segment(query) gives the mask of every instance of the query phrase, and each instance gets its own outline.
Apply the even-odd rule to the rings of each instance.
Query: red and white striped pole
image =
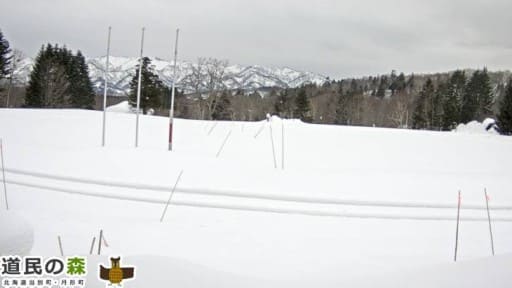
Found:
[[[176,78],[176,69],[177,63],[178,45],[179,29],[177,29],[176,32],[175,48],[174,53],[174,59],[173,78],[171,96],[171,102],[169,114],[169,129],[168,150],[172,152],[173,134],[173,128],[174,106],[175,90]]]

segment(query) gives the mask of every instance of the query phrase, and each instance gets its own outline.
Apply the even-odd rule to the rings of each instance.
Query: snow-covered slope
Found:
[[[107,112],[106,147],[100,147],[102,112],[76,110],[0,109],[0,136],[3,140],[6,180],[10,210],[25,218],[34,230],[33,255],[58,256],[57,234],[61,236],[64,254],[88,254],[92,239],[102,228],[109,246],[102,249],[104,256],[123,255],[124,263],[141,265],[137,278],[126,284],[132,287],[377,287],[507,287],[512,251],[512,177],[512,138],[498,135],[314,125],[273,117],[270,122],[217,122],[175,119],[174,152],[167,151],[168,118],[141,115],[139,148],[134,148],[135,114]],[[453,263],[457,193],[462,190],[462,204],[457,263]],[[492,257],[484,192],[485,187],[489,195],[496,257]],[[165,216],[160,220],[177,178],[183,170]],[[93,273],[90,288],[102,285]],[[0,206],[4,201],[0,184]]]
[[[227,67],[223,83],[229,89],[255,90],[260,88],[269,87],[277,87],[281,88],[296,87],[306,83],[315,83],[320,84],[326,81],[326,77],[315,73],[298,71],[290,68],[273,68],[258,66],[250,66],[232,65]],[[138,63],[137,58],[123,57],[113,57],[111,56],[109,60],[109,83],[112,94],[123,95],[127,93],[129,89],[129,83],[135,72],[135,67]],[[90,76],[94,86],[101,92],[103,85],[104,73],[106,61],[105,57],[87,59],[90,72]],[[151,58],[154,67],[156,72],[164,83],[171,86],[173,78],[173,62],[164,60],[157,58]],[[186,79],[192,72],[193,63],[189,62],[178,62],[177,71],[177,84],[179,88],[188,91],[193,91],[193,87]],[[24,58],[16,73],[18,80],[24,82],[28,81],[33,62],[32,58]]]

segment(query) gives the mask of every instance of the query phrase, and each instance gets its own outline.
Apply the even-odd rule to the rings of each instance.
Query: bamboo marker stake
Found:
[[[221,146],[216,155],[216,158],[218,158],[224,147],[226,143],[232,132],[232,130],[230,130],[228,134],[226,136]]]
[[[285,163],[284,165],[285,159],[285,145],[284,128],[284,121],[282,118],[281,122],[282,126],[282,140],[282,155],[281,153],[282,159],[282,170],[284,170]]]
[[[90,250],[89,254],[91,255],[93,254],[93,250],[96,238],[95,235],[92,240],[91,247],[90,245]]]
[[[163,220],[165,216],[167,210],[170,203],[175,190],[182,175],[184,171],[182,169],[179,174],[173,188],[170,195],[163,212],[161,218],[160,217],[160,222],[163,222]]]
[[[495,254],[494,245],[492,228],[491,221],[489,205],[489,197],[487,193],[486,188],[484,188],[485,197],[486,203],[487,212],[489,227],[490,236],[492,255],[494,256]]]
[[[208,133],[207,135],[210,136],[208,135],[212,135],[211,134],[217,125],[217,123],[219,122],[215,121]]]
[[[64,256],[63,250],[62,243],[60,235],[58,237],[58,243],[61,256]]]
[[[274,168],[277,168],[277,164],[275,152],[275,149],[273,137],[272,127],[271,122],[269,126],[270,130],[270,134],[272,149],[273,156]]]
[[[100,234],[98,240],[98,246],[97,255],[101,255],[102,237],[103,239],[103,230],[100,230]]]
[[[257,132],[254,136],[255,140],[263,130],[265,125],[265,123],[263,123]]]
[[[457,259],[458,245],[459,227],[460,216],[461,198],[461,193],[459,189],[458,196],[458,200],[457,219],[456,230],[455,249],[454,260],[456,263]]]

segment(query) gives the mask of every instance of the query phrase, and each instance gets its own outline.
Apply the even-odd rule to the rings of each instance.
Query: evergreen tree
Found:
[[[400,73],[399,75],[394,78],[392,83],[390,86],[391,91],[392,89],[392,94],[395,95],[400,92],[405,90],[407,84],[406,81],[404,73]]]
[[[30,107],[43,107],[62,108],[67,107],[92,109],[95,102],[92,84],[88,74],[88,69],[84,58],[79,51],[76,56],[69,50],[64,47],[52,46],[50,43],[41,48],[35,60],[34,66],[31,74],[25,97],[25,106]]]
[[[502,134],[507,135],[512,135],[512,78],[508,84],[505,95],[500,104],[500,108],[498,116],[498,125]]]
[[[78,50],[76,56],[69,56],[70,58],[68,64],[69,77],[71,85],[71,97],[70,101],[72,106],[75,108],[79,108],[92,109],[95,103],[95,96],[92,83],[88,75],[89,75],[88,67],[85,61],[84,55]]]
[[[358,94],[362,94],[363,93],[363,89],[362,88],[358,83],[356,79],[352,79],[351,81],[349,90],[347,92],[350,96],[354,96]]]
[[[10,70],[11,57],[10,55],[11,51],[9,43],[4,37],[0,29],[0,79],[7,77],[8,74],[9,76]]]
[[[275,114],[279,115],[279,117],[284,118],[291,117],[292,111],[292,100],[288,89],[284,89],[286,90],[280,92],[277,97],[274,104],[274,110]]]
[[[477,112],[477,120],[481,121],[488,117],[493,117],[492,107],[494,103],[494,99],[493,90],[491,86],[491,83],[487,68],[484,68],[481,74],[478,98],[479,100],[478,102],[479,104]]]
[[[429,100],[432,99],[434,92],[434,86],[432,80],[428,78],[420,93],[418,98],[416,99],[415,108],[413,115],[413,129],[429,129]]]
[[[451,75],[446,91],[445,98],[443,102],[443,109],[442,126],[443,130],[451,130],[455,128],[460,121],[461,104],[465,89],[466,83],[466,77],[464,71],[458,70]]]
[[[462,102],[461,115],[461,122],[466,123],[475,120],[482,121],[484,118],[492,115],[493,94],[487,69],[481,70],[483,71],[478,70],[474,72],[466,87]]]
[[[434,94],[432,98],[430,110],[430,129],[435,130],[442,130],[443,109],[443,104],[445,100],[445,94],[447,93],[448,85],[447,83],[440,83]]]
[[[69,90],[70,82],[68,81],[66,67],[63,63],[63,56],[65,49],[49,44],[42,47],[36,59],[30,78],[25,97],[25,105],[29,107],[40,107],[63,108],[69,98]]]
[[[165,92],[165,87],[161,81],[151,65],[151,60],[147,57],[142,58],[141,90],[140,101],[140,107],[145,114],[150,108],[156,109],[160,108],[161,104],[161,100]],[[138,85],[139,69],[140,65],[137,65],[135,74],[131,80],[130,85],[129,104],[133,107],[137,107],[137,93]]]
[[[407,81],[406,82],[405,88],[408,94],[412,94],[415,89],[415,85],[416,79],[415,81],[415,76],[416,75],[412,74],[411,75]]]
[[[385,96],[386,91],[389,87],[387,77],[385,76],[381,76],[379,86],[377,91],[376,96],[380,98],[384,98]]]
[[[228,91],[224,90],[219,98],[213,101],[218,101],[214,107],[215,107],[212,113],[212,119],[215,120],[232,120],[232,113],[231,102],[230,97]]]
[[[338,95],[336,109],[335,124],[340,124],[345,125],[350,124],[350,107],[349,102],[350,104],[351,93],[345,93],[343,90],[342,84],[340,84],[339,87],[338,91]]]
[[[299,90],[297,95],[295,99],[295,104],[294,117],[306,122],[310,122],[312,121],[310,104],[309,100],[307,96],[305,87],[301,87]]]

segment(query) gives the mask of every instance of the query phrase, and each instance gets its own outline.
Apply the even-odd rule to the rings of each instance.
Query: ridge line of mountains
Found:
[[[328,80],[328,77],[314,73],[301,71],[285,67],[273,68],[256,65],[246,66],[233,64],[226,67],[223,83],[227,90],[233,90],[240,89],[246,91],[253,91],[261,89],[274,87],[283,88],[295,88],[309,83],[322,84]],[[138,57],[126,57],[110,56],[109,61],[109,70],[108,77],[109,95],[120,96],[126,96],[129,92],[129,84],[131,79],[135,73],[135,68],[138,63]],[[105,68],[105,56],[93,58],[85,58],[88,65],[90,77],[96,92],[102,92],[104,80],[103,76]],[[155,72],[165,85],[171,86],[173,77],[173,61],[168,61],[153,57],[149,57]],[[193,92],[193,87],[185,81],[186,77],[192,73],[194,63],[185,61],[178,61],[177,70],[177,81],[176,86],[181,90],[188,92]],[[16,82],[21,84],[28,83],[34,60],[33,58],[23,58],[19,63],[18,68],[14,71]]]

